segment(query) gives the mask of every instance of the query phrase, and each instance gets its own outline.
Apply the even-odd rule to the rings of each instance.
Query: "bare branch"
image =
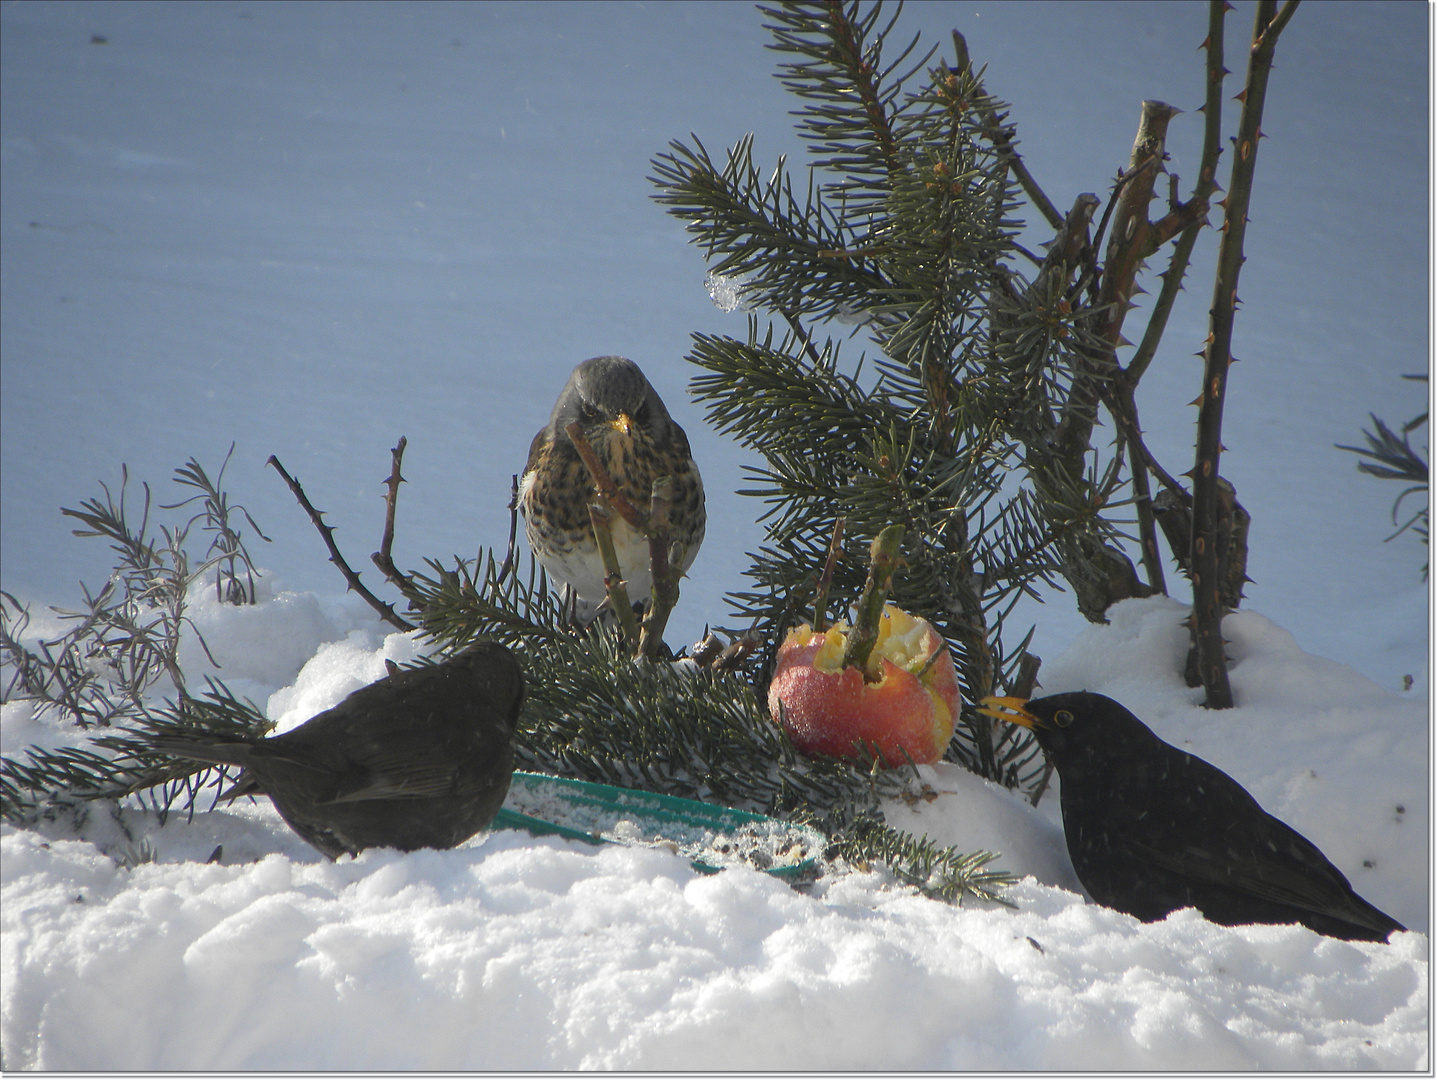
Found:
[[[381,601],[363,585],[358,576],[345,561],[333,539],[333,528],[324,523],[322,513],[316,510],[306,496],[298,481],[286,471],[276,456],[272,455],[266,462],[277,470],[310,518],[317,529],[330,553],[329,560],[336,565],[348,583],[348,587],[359,594],[380,616],[383,620],[403,631],[415,630],[415,626],[398,615],[392,606]]]

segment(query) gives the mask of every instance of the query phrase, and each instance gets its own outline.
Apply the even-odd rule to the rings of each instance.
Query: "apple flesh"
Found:
[[[947,644],[929,622],[888,604],[880,619],[877,639],[865,670],[842,666],[849,628],[841,622],[818,634],[806,623],[790,631],[779,650],[776,671],[769,690],[770,712],[802,753],[855,760],[876,752],[883,767],[933,763],[940,760],[951,739],[962,700]]]

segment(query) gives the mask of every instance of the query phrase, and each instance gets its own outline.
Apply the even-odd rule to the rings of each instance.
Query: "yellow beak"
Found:
[[[625,413],[621,412],[611,423],[614,428],[626,436],[630,434],[633,423],[632,419]]]
[[[986,716],[1030,729],[1034,729],[1040,723],[1039,719],[1024,709],[1027,699],[1018,697],[987,696],[981,701],[978,711]]]

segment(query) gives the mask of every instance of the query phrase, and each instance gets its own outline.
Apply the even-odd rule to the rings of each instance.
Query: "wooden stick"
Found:
[[[666,623],[679,595],[677,580],[681,572],[683,553],[676,542],[671,553],[669,518],[675,484],[671,476],[665,475],[654,479],[651,490],[651,505],[648,517],[651,579],[651,593],[649,609],[644,619],[639,639],[638,654],[648,659],[657,657]]]
[[[600,494],[631,526],[647,535],[648,527],[645,515],[631,504],[617,487],[585,436],[579,421],[573,421],[566,426],[565,430],[588,470]]]
[[[605,570],[604,582],[610,605],[618,620],[625,640],[629,647],[636,647],[640,639],[639,625],[634,615],[625,584],[622,578],[612,537],[609,518],[610,508],[601,500],[590,504],[589,509],[591,524]]]

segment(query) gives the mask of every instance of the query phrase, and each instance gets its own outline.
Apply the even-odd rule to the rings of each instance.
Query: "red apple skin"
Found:
[[[930,764],[940,760],[952,736],[961,700],[949,652],[934,629],[924,622],[921,640],[925,656],[909,662],[917,669],[937,649],[938,655],[921,677],[879,655],[884,641],[875,649],[881,680],[867,683],[858,668],[827,670],[815,666],[815,657],[826,642],[823,634],[813,635],[806,625],[791,632],[779,650],[777,669],[769,689],[769,705],[775,721],[783,725],[795,747],[805,754],[857,759],[865,753],[856,744],[861,743],[868,753],[875,749],[886,767],[898,767],[907,763]]]

